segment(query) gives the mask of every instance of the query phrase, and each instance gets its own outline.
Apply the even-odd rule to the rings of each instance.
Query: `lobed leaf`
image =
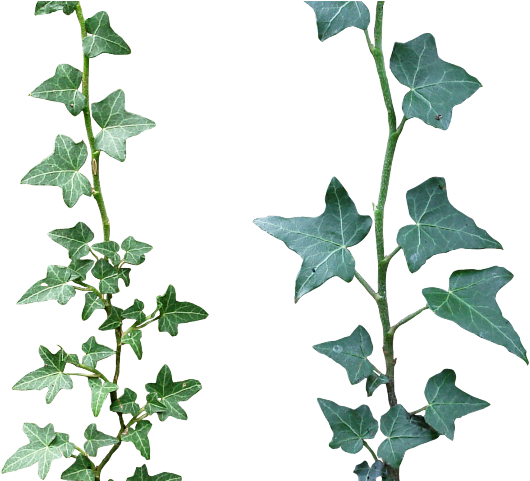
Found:
[[[82,320],[85,321],[91,317],[95,310],[100,309],[105,309],[105,304],[99,296],[93,292],[87,292],[85,296],[85,304],[82,313]]]
[[[79,454],[74,463],[66,470],[62,473],[61,478],[62,480],[73,481],[95,481],[95,476],[92,464],[86,456]]]
[[[147,468],[144,464],[141,468],[136,468],[134,475],[126,479],[126,481],[180,481],[182,480],[181,476],[169,473],[161,473],[154,476],[149,476]]]
[[[104,322],[98,329],[102,331],[113,330],[121,326],[123,321],[123,310],[115,306],[111,306],[106,320]]]
[[[91,390],[91,405],[92,411],[95,417],[99,415],[103,405],[109,394],[117,390],[118,386],[112,382],[103,381],[99,378],[88,378],[88,383]]]
[[[87,32],[91,35],[84,38],[82,42],[84,54],[91,59],[101,54],[106,53],[117,55],[126,55],[131,53],[131,50],[125,41],[111,28],[108,14],[102,11],[89,18],[86,21],[86,26]]]
[[[46,278],[39,281],[32,286],[20,299],[17,304],[22,305],[37,302],[43,302],[51,300],[55,300],[61,305],[65,305],[71,298],[75,296],[75,289],[67,283],[75,277],[75,273],[68,268],[54,265],[48,267]]]
[[[146,319],[146,315],[143,311],[144,307],[144,303],[136,298],[133,305],[126,309],[123,314],[124,319],[131,319],[135,320],[139,324],[143,323]]]
[[[72,260],[77,260],[89,254],[90,250],[88,243],[92,241],[94,237],[94,235],[90,228],[85,224],[80,222],[73,227],[65,229],[58,229],[50,232],[48,235],[51,239],[68,250],[69,256]]]
[[[354,472],[358,477],[358,481],[375,481],[377,478],[382,477],[385,479],[387,470],[386,469],[381,461],[376,461],[371,467],[366,461],[356,466]]]
[[[373,371],[367,378],[366,384],[366,388],[367,396],[371,397],[377,388],[382,385],[387,384],[389,381],[388,377],[384,375],[379,375]]]
[[[140,410],[140,406],[135,402],[137,398],[137,394],[133,391],[125,387],[124,393],[115,401],[110,405],[110,410],[114,412],[127,413],[136,416]]]
[[[62,10],[65,15],[69,15],[74,12],[78,1],[38,1],[36,5],[35,11],[35,15],[43,15],[53,13]]]
[[[71,261],[70,265],[67,267],[73,271],[74,271],[78,279],[82,281],[86,280],[87,275],[90,271],[94,264],[94,261],[90,259],[76,259]]]
[[[148,460],[150,459],[150,445],[148,437],[148,434],[152,427],[151,422],[146,420],[140,420],[136,425],[136,429],[132,428],[133,427],[129,428],[129,433],[123,436],[122,435],[122,440],[128,442],[132,442],[137,449],[144,458]]]
[[[370,12],[366,5],[360,1],[347,1],[343,2],[335,1],[306,1],[307,4],[312,7],[315,12],[317,21],[318,35],[319,39],[323,41],[339,33],[343,30],[349,27],[355,27],[365,31],[370,23]]]
[[[82,360],[83,364],[91,368],[96,368],[96,366],[99,361],[112,356],[116,353],[114,350],[106,346],[97,343],[94,336],[92,336],[82,345],[82,349],[85,354]]]
[[[134,330],[121,339],[124,344],[130,345],[133,351],[139,360],[141,360],[143,355],[143,351],[141,342],[142,334],[141,330]]]
[[[142,264],[145,260],[145,254],[151,251],[154,248],[148,244],[141,242],[136,241],[132,236],[130,236],[122,242],[121,248],[126,252],[124,259],[126,263],[133,265],[138,265]]]
[[[107,257],[116,267],[120,262],[120,256],[118,255],[119,249],[119,245],[115,242],[111,241],[108,241],[95,244],[92,247],[95,251],[100,253]]]
[[[158,400],[156,393],[148,393],[146,399],[147,400],[146,407],[146,412],[150,415],[157,413],[161,413],[167,411],[167,407]]]
[[[114,294],[119,292],[118,280],[122,278],[127,286],[129,284],[128,271],[127,272],[127,277],[124,278],[122,273],[118,269],[110,264],[107,259],[100,258],[95,264],[91,272],[95,278],[100,280],[99,285],[99,289],[102,294]]]
[[[86,441],[84,445],[84,449],[88,455],[93,457],[97,456],[98,449],[104,447],[108,446],[113,445],[119,442],[117,438],[103,433],[97,430],[96,424],[92,424],[87,427],[84,434]]]

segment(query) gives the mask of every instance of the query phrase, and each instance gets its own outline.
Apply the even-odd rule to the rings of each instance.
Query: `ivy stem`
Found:
[[[401,326],[405,324],[429,308],[428,306],[425,306],[404,318],[391,328],[389,332],[392,336],[394,335],[396,330]]]
[[[355,277],[360,283],[374,299],[374,300],[378,301],[380,297],[368,283],[360,274],[356,269],[355,273]]]
[[[427,406],[425,406],[417,410],[413,411],[409,413],[411,415],[415,415],[421,412],[426,410],[429,406],[428,404]]]
[[[363,440],[363,444],[366,449],[370,452],[374,460],[374,461],[378,461],[378,457],[377,456],[373,450],[367,443],[367,442]]]

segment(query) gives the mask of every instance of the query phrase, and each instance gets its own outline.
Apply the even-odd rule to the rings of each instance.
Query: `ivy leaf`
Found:
[[[471,396],[459,389],[455,386],[456,376],[454,370],[446,369],[437,375],[429,379],[425,389],[425,395],[429,405],[425,414],[425,421],[440,434],[447,436],[450,440],[454,440],[455,420],[466,415],[483,409],[489,406],[487,402]]]
[[[415,224],[401,228],[397,237],[398,244],[403,248],[410,272],[416,272],[424,265],[427,260],[435,255],[458,249],[484,249],[488,248],[502,249],[501,244],[495,240],[484,230],[477,227],[474,221],[453,207],[448,200],[445,178],[432,178],[407,192],[407,201],[409,212]]]
[[[377,388],[382,385],[387,384],[389,381],[388,377],[384,375],[379,375],[373,371],[367,378],[366,386],[367,396],[371,397]]]
[[[126,481],[180,481],[182,480],[181,476],[169,473],[161,473],[157,475],[153,476],[149,476],[148,471],[146,465],[141,466],[143,467],[136,468],[134,475],[126,479]]]
[[[363,449],[363,440],[375,438],[378,428],[378,423],[373,417],[369,407],[364,405],[354,410],[337,404],[331,401],[322,399],[317,400],[333,432],[333,438],[329,445],[333,449],[342,448],[342,450],[348,453],[355,454]]]
[[[92,241],[94,237],[94,235],[90,228],[85,224],[80,222],[73,227],[65,229],[58,229],[50,232],[48,235],[51,239],[68,250],[69,257],[74,260],[81,258],[90,253],[90,248],[88,243]]]
[[[168,366],[164,365],[157,376],[156,383],[149,383],[145,385],[147,392],[156,394],[162,404],[166,407],[167,411],[158,413],[158,416],[161,421],[165,421],[170,416],[178,419],[187,420],[187,415],[178,403],[186,401],[203,388],[198,380],[188,380],[181,382],[173,382],[172,378],[172,374]]]
[[[75,11],[76,6],[78,2],[76,1],[38,1],[36,5],[35,11],[35,15],[43,15],[53,13],[62,10],[65,15],[69,15]]]
[[[72,115],[76,116],[86,107],[86,97],[78,90],[82,80],[82,72],[67,64],[61,64],[56,69],[54,76],[48,79],[31,92],[30,96],[55,102],[63,103]]]
[[[127,344],[130,345],[138,359],[141,360],[143,355],[142,345],[141,342],[142,334],[141,330],[134,330],[126,335],[122,340],[123,344]]]
[[[374,367],[367,358],[373,351],[373,346],[369,334],[363,326],[358,326],[350,336],[334,341],[327,342],[313,346],[316,351],[327,356],[345,368],[351,384],[355,385],[372,374]]]
[[[423,294],[427,301],[428,307],[439,317],[453,321],[464,329],[486,340],[505,347],[508,351],[523,359],[528,365],[528,358],[519,337],[508,320],[504,318],[496,300],[496,293],[513,278],[512,274],[504,268],[498,267],[493,267],[483,270],[463,270],[454,272],[450,277],[449,286],[449,291],[435,288],[428,288],[423,290]]]
[[[64,373],[67,355],[61,348],[56,354],[52,354],[45,346],[39,346],[39,354],[45,365],[38,369],[27,374],[13,386],[13,390],[25,391],[28,390],[41,390],[47,387],[46,402],[47,404],[51,403],[61,389],[65,389],[69,390],[73,388],[73,383],[70,376]]]
[[[32,286],[21,298],[17,303],[20,305],[38,302],[43,302],[51,300],[55,300],[61,305],[65,305],[71,298],[75,296],[75,289],[68,283],[76,274],[68,268],[54,265],[48,267],[46,278],[39,281]]]
[[[104,382],[99,378],[88,378],[88,383],[91,390],[92,397],[91,401],[91,405],[92,411],[95,417],[99,415],[103,405],[108,395],[118,389],[117,385],[113,383],[105,381]]]
[[[70,208],[74,206],[82,195],[92,196],[92,187],[88,179],[82,174],[79,171],[85,163],[88,155],[87,147],[83,141],[76,144],[71,138],[63,135],[57,135],[55,142],[54,153],[49,156],[27,173],[21,181],[22,184],[56,186],[62,189],[64,202]]]
[[[462,68],[441,60],[438,56],[435,38],[430,34],[424,34],[406,43],[396,43],[390,61],[390,68],[399,82],[411,89],[405,96],[403,102],[403,111],[406,118],[419,118],[427,124],[447,131],[451,121],[453,108],[468,99],[482,86],[476,78],[471,76]]]
[[[363,2],[357,1],[348,1],[344,2],[334,1],[307,1],[306,3],[314,9],[317,21],[318,35],[319,39],[323,41],[339,33],[346,28],[353,26],[362,30],[366,30],[370,23],[370,14],[369,10]]]
[[[143,311],[144,307],[144,303],[136,298],[133,305],[126,309],[123,313],[124,319],[132,319],[136,321],[140,324],[146,320],[146,316]]]
[[[149,431],[151,430],[152,426],[151,422],[146,420],[142,420],[137,423],[136,428],[129,428],[129,433],[123,436],[122,435],[122,440],[128,442],[132,442],[137,449],[140,453],[146,460],[150,460],[150,446],[148,436]]]
[[[117,269],[108,262],[108,260],[101,258],[95,264],[92,270],[92,274],[95,278],[100,280],[99,287],[100,292],[104,294],[114,294],[119,292],[118,282],[119,278],[119,273]]]
[[[84,54],[91,59],[101,54],[106,53],[117,55],[126,55],[131,53],[131,50],[124,40],[111,28],[108,14],[103,11],[96,14],[92,17],[86,20],[86,26],[87,32],[92,35],[84,38],[82,42]]]
[[[72,465],[66,470],[62,473],[61,478],[62,480],[73,481],[95,481],[95,475],[92,466],[92,464],[88,458],[81,454],[77,456],[77,457],[73,465]]]
[[[122,242],[121,248],[126,252],[124,259],[126,263],[133,265],[138,265],[142,264],[145,260],[145,254],[151,251],[154,248],[148,244],[136,241],[132,236],[130,236]]]
[[[166,411],[167,409],[165,405],[158,401],[156,393],[149,393],[146,398],[147,401],[145,409],[148,414],[151,415],[155,413],[160,413]]]
[[[120,256],[118,255],[119,249],[119,245],[115,242],[111,241],[107,241],[92,245],[92,247],[95,251],[100,253],[109,258],[112,263],[116,266],[120,263]]]
[[[386,472],[386,469],[381,461],[376,461],[371,467],[366,461],[356,466],[354,472],[358,477],[358,481],[374,481],[378,478],[384,476]]]
[[[82,313],[82,320],[84,321],[88,320],[97,309],[104,309],[105,305],[98,295],[93,292],[87,292],[85,296],[85,304]]]
[[[174,286],[170,285],[167,290],[164,296],[157,296],[157,303],[160,314],[158,324],[160,332],[167,332],[172,336],[178,335],[178,324],[187,323],[205,319],[209,316],[203,309],[196,305],[188,302],[180,302],[176,300],[176,294]]]
[[[139,405],[135,402],[137,398],[137,394],[133,391],[125,387],[123,394],[115,401],[111,404],[110,409],[113,412],[127,413],[133,416],[137,415],[140,409]]]
[[[110,156],[120,161],[124,161],[126,157],[126,140],[143,132],[155,127],[155,122],[135,114],[125,111],[125,93],[121,90],[117,90],[100,102],[92,104],[92,114],[94,119],[102,129],[97,135],[95,139],[95,148],[105,152]]]
[[[26,468],[38,463],[38,474],[41,479],[45,479],[49,471],[52,461],[56,460],[62,457],[70,457],[74,449],[74,445],[69,442],[69,436],[62,433],[55,433],[53,425],[49,424],[43,428],[31,423],[25,423],[23,426],[23,431],[27,436],[30,443],[18,449],[6,462],[2,470],[2,474]]]
[[[438,438],[439,434],[426,424],[422,416],[412,416],[399,404],[394,406],[385,414],[381,417],[381,431],[388,437],[379,446],[377,454],[381,458],[388,464],[396,469],[400,466],[406,451],[418,446],[434,440]]]
[[[87,427],[84,434],[86,441],[84,445],[84,449],[88,455],[93,457],[97,456],[98,449],[104,447],[118,443],[118,439],[112,436],[103,433],[97,430],[96,424],[92,424]]]
[[[359,215],[353,202],[344,188],[337,179],[333,177],[326,194],[326,208],[323,214],[316,218],[302,217],[288,219],[280,217],[268,217],[254,220],[255,224],[269,234],[283,241],[287,247],[294,251],[302,257],[303,262],[296,281],[295,298],[295,303],[304,295],[320,286],[325,282],[333,277],[337,276],[347,282],[352,282],[355,272],[355,260],[347,248],[356,245],[366,237],[372,225],[371,217]]]
[[[97,343],[95,337],[91,336],[82,346],[82,350],[86,353],[82,360],[83,364],[91,368],[95,368],[98,362],[115,354],[114,350],[106,346]]]
[[[70,265],[68,267],[77,274],[79,280],[85,281],[88,273],[94,265],[94,261],[90,259],[76,259],[71,261]]]
[[[122,325],[123,318],[122,314],[123,310],[117,307],[112,306],[105,321],[99,328],[100,331],[114,330]]]

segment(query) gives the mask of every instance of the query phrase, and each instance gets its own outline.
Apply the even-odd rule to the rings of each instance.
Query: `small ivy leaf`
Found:
[[[161,473],[157,475],[153,476],[149,476],[148,471],[146,465],[141,466],[143,467],[136,468],[134,475],[126,479],[126,481],[182,481],[181,476],[169,473]]]
[[[140,453],[146,460],[150,460],[150,445],[148,437],[148,434],[152,427],[151,422],[146,420],[142,420],[137,423],[136,428],[129,428],[129,433],[123,436],[121,440],[128,442],[132,442],[137,449]]]
[[[89,58],[94,58],[101,54],[106,53],[117,55],[126,55],[131,53],[131,50],[125,41],[111,28],[108,13],[101,11],[90,18],[86,20],[86,26],[87,32],[92,35],[84,38],[82,42],[84,54]]]
[[[54,153],[45,159],[39,164],[28,172],[21,181],[22,184],[56,186],[62,189],[64,202],[70,208],[74,206],[82,195],[92,196],[92,187],[88,179],[82,174],[79,171],[86,161],[88,154],[87,147],[83,141],[76,144],[71,138],[63,135],[57,135],[55,142]]]
[[[122,325],[123,317],[123,310],[117,307],[112,306],[105,321],[99,328],[100,331],[114,330]]]
[[[121,248],[126,252],[124,259],[126,263],[133,265],[138,265],[142,264],[145,260],[145,254],[151,251],[154,248],[148,244],[136,241],[132,236],[130,236],[122,242]]]
[[[92,114],[94,119],[102,129],[97,135],[95,139],[95,148],[105,152],[110,156],[120,161],[124,161],[126,157],[126,140],[143,132],[155,127],[155,122],[125,110],[125,93],[121,90],[117,90],[98,103],[92,103]]]
[[[87,427],[84,433],[85,439],[87,440],[84,445],[84,449],[88,455],[93,457],[97,456],[98,449],[104,447],[112,445],[118,443],[118,439],[112,436],[103,433],[97,430],[96,424],[92,424]]]
[[[82,360],[82,363],[87,366],[94,369],[99,361],[112,356],[116,353],[114,350],[106,346],[97,343],[95,338],[96,337],[92,336],[82,345],[82,349],[85,354]]]
[[[77,355],[75,354],[67,354],[66,361],[66,363],[71,364],[75,366],[79,366],[79,359]]]
[[[93,469],[92,464],[86,456],[79,454],[74,463],[66,470],[62,473],[61,478],[62,480],[73,481],[95,481],[95,475]]]
[[[55,300],[61,305],[65,305],[71,298],[75,296],[75,289],[67,283],[77,274],[68,268],[53,265],[48,267],[46,278],[39,281],[32,286],[21,298],[17,303],[20,305],[38,302],[43,302],[51,300]]]
[[[120,263],[120,257],[118,254],[119,250],[119,246],[116,242],[110,241],[106,241],[108,242],[103,242],[92,245],[92,248],[97,252],[105,256],[116,266]]]
[[[139,405],[135,402],[137,398],[137,394],[133,391],[125,387],[123,394],[115,401],[111,404],[110,409],[113,412],[127,413],[133,416],[137,415],[140,409]]]
[[[151,415],[155,413],[160,413],[166,411],[167,411],[167,409],[165,405],[158,401],[156,393],[149,393],[146,398],[147,401],[145,409],[148,414]]]
[[[397,469],[402,462],[406,451],[418,446],[434,440],[440,435],[427,424],[422,416],[412,416],[399,404],[394,406],[385,414],[381,417],[381,430],[387,438],[380,445],[377,452],[378,456],[391,466]]]
[[[401,228],[397,237],[398,244],[403,248],[409,269],[413,273],[419,270],[427,260],[435,255],[458,249],[502,249],[501,244],[494,239],[484,230],[477,227],[474,221],[453,207],[448,200],[445,178],[432,178],[407,192],[407,201],[409,212],[415,224]]]
[[[384,375],[379,375],[373,371],[368,377],[366,382],[366,386],[367,396],[371,397],[377,388],[382,385],[387,384],[389,381],[388,377]]]
[[[76,1],[38,1],[36,5],[35,11],[35,15],[43,15],[53,13],[62,10],[65,15],[69,15],[75,11],[76,6],[78,2]]]
[[[97,309],[104,309],[105,305],[98,295],[93,292],[87,292],[85,296],[85,304],[82,313],[82,320],[84,321],[88,320]]]
[[[68,268],[75,272],[78,276],[77,279],[82,281],[86,280],[87,275],[90,271],[94,264],[94,261],[90,259],[76,259],[72,260]]]
[[[355,261],[348,248],[357,244],[365,238],[371,228],[372,222],[371,217],[359,215],[355,206],[345,189],[337,179],[333,177],[326,194],[326,208],[323,214],[316,218],[302,217],[288,219],[280,217],[267,217],[254,220],[255,224],[269,234],[283,241],[287,247],[294,251],[302,257],[303,263],[296,279],[295,298],[295,303],[304,295],[320,286],[325,282],[333,277],[337,276],[347,282],[351,282],[355,274]]]
[[[130,275],[131,269],[129,268],[120,268],[118,271],[118,278],[122,280],[127,288],[130,284]]]
[[[518,335],[509,321],[504,318],[496,300],[496,293],[514,278],[512,274],[504,268],[498,267],[492,267],[484,270],[463,270],[454,272],[449,279],[449,292],[436,288],[427,288],[422,291],[429,308],[439,317],[453,321],[464,329],[486,340],[505,347],[509,351],[522,359],[528,364],[527,355]]]
[[[99,415],[103,405],[108,395],[118,389],[117,385],[111,382],[103,381],[99,378],[88,378],[88,383],[91,390],[91,405],[92,411],[95,417]]]
[[[363,446],[363,440],[368,439],[373,439],[378,431],[378,423],[373,417],[369,407],[364,405],[354,410],[337,404],[331,401],[322,399],[317,400],[333,432],[333,438],[329,445],[333,449],[342,448],[342,450],[348,453],[355,454],[362,450]]]
[[[136,298],[133,305],[126,309],[123,313],[124,319],[132,319],[136,321],[140,324],[146,320],[146,316],[143,311],[144,307],[144,303]]]
[[[102,294],[114,294],[119,292],[118,282],[119,278],[119,274],[118,270],[114,267],[105,259],[99,259],[95,264],[92,270],[92,274],[95,278],[100,280],[99,289]]]
[[[438,56],[435,38],[430,34],[424,34],[406,43],[396,43],[390,61],[390,68],[399,82],[411,89],[405,96],[403,102],[403,111],[406,118],[419,118],[427,124],[447,131],[451,121],[453,108],[468,99],[482,86],[478,80],[470,75],[462,68],[441,60]]]
[[[327,342],[313,346],[316,351],[327,356],[345,368],[351,384],[355,385],[372,374],[374,367],[367,358],[373,351],[373,346],[369,334],[363,326],[358,326],[350,336],[334,341]]]
[[[138,359],[141,360],[143,355],[142,345],[141,342],[142,334],[141,330],[134,330],[126,335],[122,340],[122,343],[130,345]]]
[[[376,481],[376,479],[385,475],[386,469],[381,461],[376,461],[371,467],[366,461],[356,466],[354,472],[358,477],[358,481]]]
[[[94,237],[94,234],[86,224],[80,222],[72,228],[62,229],[58,229],[50,232],[48,235],[52,240],[68,250],[69,257],[74,260],[79,259],[90,253],[90,249],[88,243],[92,241]]]
[[[452,440],[454,439],[455,423],[456,419],[488,407],[489,403],[469,395],[456,387],[455,383],[456,379],[456,375],[453,370],[447,369],[437,375],[429,379],[425,389],[425,396],[429,404],[425,414],[425,421],[440,434],[445,436]]]
[[[86,107],[86,97],[78,90],[82,80],[82,72],[67,64],[61,64],[56,69],[54,76],[48,79],[31,92],[30,96],[55,102],[63,103],[72,115],[76,116]]]
[[[353,26],[362,30],[366,30],[370,23],[370,12],[366,5],[360,1],[348,1],[344,2],[334,1],[307,1],[306,3],[314,9],[317,21],[318,35],[319,39],[323,41],[339,33],[346,28]]]

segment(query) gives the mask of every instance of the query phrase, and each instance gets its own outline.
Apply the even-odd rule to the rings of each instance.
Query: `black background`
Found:
[[[317,40],[313,11],[301,2],[236,4],[169,2],[170,8],[131,8],[128,2],[83,2],[85,17],[106,8],[113,27],[131,45],[133,56],[100,55],[91,62],[90,101],[98,101],[119,87],[127,91],[127,109],[153,119],[158,127],[127,142],[127,160],[123,165],[102,154],[101,183],[111,221],[111,238],[119,242],[129,234],[156,246],[142,266],[132,268],[132,286],[114,297],[117,305],[127,308],[136,296],[145,301],[147,314],[171,281],[176,287],[178,299],[198,303],[210,313],[208,320],[182,326],[176,339],[149,326],[143,336],[144,358],[140,363],[125,345],[120,384],[136,390],[142,403],[144,382],[152,382],[164,361],[172,367],[174,379],[200,378],[205,389],[184,405],[190,420],[152,421],[150,475],[166,470],[182,474],[186,481],[212,479],[334,479],[350,477],[355,464],[369,458],[365,451],[353,457],[327,448],[332,433],[316,404],[319,396],[353,408],[367,402],[377,418],[388,409],[382,387],[367,401],[363,385],[349,386],[344,370],[312,350],[310,345],[348,335],[359,322],[370,331],[376,347],[372,360],[382,369],[380,328],[375,304],[358,283],[346,284],[334,278],[293,306],[293,285],[301,259],[250,223],[254,217],[269,215],[318,215],[323,209],[324,192],[333,174],[342,181],[361,213],[371,213],[370,201],[376,201],[387,131],[386,116],[373,62],[360,29],[350,29],[322,44]],[[391,263],[387,282],[392,323],[425,304],[419,290],[427,286],[447,287],[447,278],[456,269],[504,265],[516,276],[498,295],[498,303],[528,345],[521,305],[524,271],[520,260],[522,192],[525,182],[518,138],[519,125],[526,124],[524,108],[515,109],[516,87],[510,79],[523,47],[516,38],[497,33],[507,19],[468,2],[447,9],[424,2],[386,3],[383,46],[388,59],[394,41],[407,41],[428,30],[435,35],[440,57],[463,67],[485,86],[455,110],[449,131],[441,132],[415,119],[408,121],[397,146],[385,216],[386,251],[394,249],[396,229],[409,222],[404,191],[432,176],[446,176],[450,201],[502,243],[505,251],[458,251],[432,258],[417,274],[409,275],[401,252]],[[55,343],[81,355],[80,344],[95,333],[99,342],[113,346],[113,333],[95,331],[105,316],[100,310],[86,323],[79,320],[84,298],[79,294],[64,308],[53,302],[14,307],[14,303],[31,284],[45,275],[46,264],[67,264],[66,251],[46,237],[47,231],[85,221],[101,240],[101,224],[94,200],[84,196],[72,210],[63,206],[60,188],[20,186],[18,181],[27,170],[51,152],[58,131],[78,141],[85,138],[82,116],[72,118],[62,105],[28,98],[27,93],[49,76],[60,61],[81,67],[79,29],[74,15],[33,16],[31,3],[19,2],[9,17],[18,24],[24,39],[7,45],[12,75],[4,75],[10,121],[3,134],[13,148],[7,151],[8,223],[4,225],[4,255],[9,289],[3,296],[12,307],[4,318],[2,410],[7,421],[3,426],[4,459],[27,440],[19,429],[22,422],[49,423],[81,446],[83,429],[92,422],[86,381],[74,377],[75,390],[60,393],[51,405],[44,405],[44,392],[13,392],[9,389],[23,374],[40,366],[38,343],[56,351]],[[444,438],[406,453],[402,479],[446,479],[458,476],[487,476],[489,463],[503,466],[513,460],[515,427],[529,430],[519,383],[528,375],[521,360],[426,311],[397,332],[396,341],[398,399],[409,411],[424,406],[423,388],[427,379],[446,367],[457,370],[457,386],[492,403],[492,407],[458,421],[454,444]],[[104,471],[104,479],[124,480],[144,461],[132,445],[125,442]],[[352,250],[361,274],[375,286],[375,248],[373,233]],[[117,422],[106,403],[97,423],[100,430],[115,435]],[[388,72],[398,118],[404,89]],[[36,479],[36,466],[7,476],[11,479]],[[54,461],[48,479],[58,479],[68,462]],[[97,364],[110,377],[113,371],[112,359]],[[382,434],[370,444],[376,449]],[[517,32],[517,17],[510,27]]]

